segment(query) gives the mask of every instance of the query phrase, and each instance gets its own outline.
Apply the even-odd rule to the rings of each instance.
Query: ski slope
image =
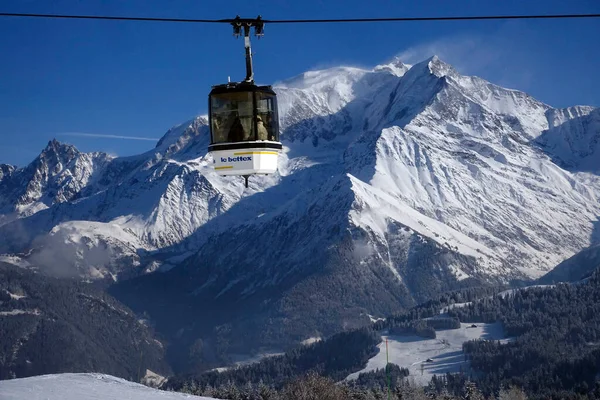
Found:
[[[92,373],[64,374],[46,375],[10,380],[0,381],[0,399],[5,400],[129,400],[209,400],[212,398],[194,396],[180,393],[168,392],[150,388],[145,386],[108,375]]]
[[[382,336],[382,342],[378,345],[379,353],[368,361],[367,366],[362,370],[349,375],[346,379],[351,380],[356,379],[360,373],[372,371],[378,369],[385,368],[386,362],[386,339],[388,343],[389,362],[404,368],[408,368],[410,372],[410,378],[419,384],[426,385],[431,379],[433,375],[441,375],[448,372],[455,373],[468,369],[468,365],[465,361],[462,349],[463,343],[474,339],[503,340],[504,336],[501,323],[483,324],[478,323],[476,327],[471,327],[471,323],[461,323],[461,327],[457,329],[436,331],[436,339],[426,339],[413,335],[391,336]],[[426,362],[429,358],[433,362]]]

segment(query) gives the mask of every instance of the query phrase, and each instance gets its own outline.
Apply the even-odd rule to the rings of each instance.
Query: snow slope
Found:
[[[84,374],[67,374],[46,375],[24,378],[0,381],[0,399],[5,400],[121,400],[125,399],[132,400],[209,400],[210,398],[158,390],[108,375],[90,373]]]
[[[557,282],[574,282],[579,281],[588,277],[597,269],[600,267],[600,244],[596,244],[583,250],[572,257],[564,261],[558,265],[552,270],[538,280],[538,283],[543,284],[549,284]]]
[[[544,150],[548,151],[558,164],[569,170],[586,171],[597,173],[600,171],[600,141],[597,134],[600,130],[600,110],[584,106],[576,106],[563,109],[556,109],[548,110],[547,115],[550,127],[536,140]]]
[[[478,327],[471,327],[472,324],[462,323],[460,329],[444,330],[436,331],[436,339],[425,339],[421,337],[412,335],[400,336],[382,336],[382,342],[378,345],[379,353],[369,360],[365,368],[348,376],[346,379],[351,380],[356,379],[360,373],[386,368],[386,339],[388,347],[389,362],[408,369],[410,373],[410,378],[423,385],[428,384],[434,374],[439,376],[448,373],[455,373],[468,370],[468,364],[465,360],[462,348],[463,343],[474,339],[499,340],[504,339],[503,330],[500,323],[486,324],[476,324]],[[426,362],[429,358],[432,362]]]
[[[477,78],[461,76],[436,57],[427,62],[416,65],[404,75],[393,99],[384,106],[379,104],[371,115],[376,115],[382,129],[371,151],[376,155],[374,170],[368,175],[357,175],[372,185],[386,191],[409,206],[458,230],[494,250],[500,256],[529,276],[538,275],[589,243],[595,217],[597,213],[598,177],[585,174],[574,174],[557,166],[531,142],[549,127],[546,114],[551,108],[522,93],[501,88]],[[586,136],[600,138],[600,132],[592,126]]]
[[[118,274],[124,270],[135,270],[140,264],[138,250],[152,248],[139,239],[131,230],[116,223],[102,223],[90,221],[70,221],[59,224],[52,229],[49,234],[33,243],[34,250],[28,256],[28,262],[34,265],[45,265],[56,276],[88,276],[94,279],[105,278],[116,280]]]

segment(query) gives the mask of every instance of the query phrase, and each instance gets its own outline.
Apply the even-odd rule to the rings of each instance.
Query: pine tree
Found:
[[[465,383],[464,390],[463,389],[464,394],[463,396],[465,400],[483,400],[485,399],[483,395],[479,389],[477,387],[474,382],[470,381],[469,381]]]
[[[515,386],[511,386],[508,388],[504,388],[500,391],[498,396],[498,400],[527,400],[527,397],[525,393],[519,388]]]

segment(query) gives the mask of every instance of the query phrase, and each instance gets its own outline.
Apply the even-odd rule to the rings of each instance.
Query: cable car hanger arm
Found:
[[[246,77],[244,82],[250,83],[254,82],[252,60],[250,36],[250,28],[254,26],[255,34],[258,38],[264,35],[264,22],[260,15],[255,19],[242,19],[239,15],[230,23],[233,27],[233,34],[236,38],[240,36],[242,28],[243,26],[244,34],[244,40],[246,63]]]

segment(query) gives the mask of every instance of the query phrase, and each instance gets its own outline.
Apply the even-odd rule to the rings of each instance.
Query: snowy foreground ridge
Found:
[[[135,400],[211,400],[212,398],[194,396],[180,393],[168,392],[150,388],[145,386],[108,375],[89,373],[82,373],[78,374],[65,374],[47,375],[0,381],[0,399],[5,400]]]

